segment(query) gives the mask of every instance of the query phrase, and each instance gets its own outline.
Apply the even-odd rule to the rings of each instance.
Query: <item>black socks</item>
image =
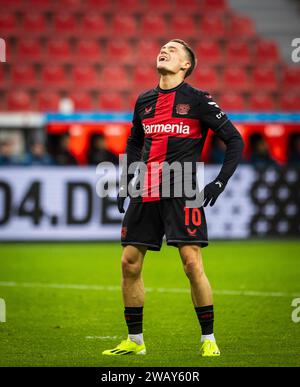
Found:
[[[196,307],[195,306],[195,310],[201,327],[202,333],[202,335],[208,335],[213,334],[213,330],[214,314],[213,305],[208,305],[210,306]]]
[[[143,313],[143,307],[125,307],[124,313],[127,326],[128,326],[128,333],[131,334],[140,334],[142,333]]]

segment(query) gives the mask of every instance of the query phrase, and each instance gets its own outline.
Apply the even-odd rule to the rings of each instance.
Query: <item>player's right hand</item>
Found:
[[[117,203],[118,209],[120,213],[125,213],[124,207],[124,203],[126,198],[126,196],[124,196],[124,192],[122,191],[126,190],[126,188],[125,186],[121,186],[119,189],[119,192],[117,196]]]

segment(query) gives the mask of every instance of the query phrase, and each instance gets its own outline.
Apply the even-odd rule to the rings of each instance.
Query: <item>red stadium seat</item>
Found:
[[[112,36],[120,37],[124,38],[129,37],[133,37],[137,36],[138,32],[137,31],[136,19],[132,16],[128,15],[122,15],[122,14],[114,17],[111,23],[111,30]]]
[[[298,94],[291,93],[287,94],[288,93],[283,93],[280,98],[279,102],[281,110],[286,111],[295,111],[299,112],[300,110],[300,94],[298,91]]]
[[[172,17],[171,24],[171,29],[174,36],[179,36],[183,38],[190,38],[195,36],[196,32],[196,28],[194,20],[192,16],[188,15],[176,15]]]
[[[140,34],[142,38],[150,38],[157,37],[161,38],[162,36],[166,35],[167,30],[166,26],[167,24],[165,20],[162,16],[154,14],[148,14],[142,18],[141,25],[141,30]]]
[[[51,87],[64,89],[68,87],[69,83],[64,70],[63,66],[59,65],[56,65],[48,64],[43,67],[42,72],[42,78],[43,86],[47,87]]]
[[[139,63],[151,63],[155,66],[157,56],[160,52],[161,46],[157,41],[153,40],[145,40],[143,39],[138,42],[138,45],[136,49],[137,57]]]
[[[75,49],[75,53],[74,60],[75,58],[75,63],[99,63],[103,61],[103,55],[100,48],[100,44],[95,40],[80,40],[77,44]]]
[[[113,11],[114,9],[114,2],[110,0],[86,0],[86,6],[88,10],[93,10],[96,12]]]
[[[227,65],[236,64],[247,65],[251,65],[252,63],[252,56],[251,51],[249,45],[246,41],[231,41],[227,43],[226,52],[226,59]]]
[[[240,94],[236,93],[226,93],[221,95],[220,100],[220,106],[222,110],[227,111],[242,111],[246,109],[246,105],[244,97]]]
[[[274,111],[275,109],[275,104],[274,100],[272,96],[268,94],[258,93],[257,94],[256,92],[251,95],[250,100],[250,109],[254,111]]]
[[[0,9],[6,9],[10,11],[10,12],[15,11],[19,11],[22,7],[22,0],[9,0],[11,1],[4,0],[0,0]]]
[[[128,97],[124,99],[124,109],[128,111],[133,111],[139,94],[138,92],[131,92]]]
[[[53,8],[53,4],[54,5],[52,0],[28,0],[25,2],[22,3],[27,3],[22,5],[25,11],[31,10],[32,9],[40,11],[49,11]]]
[[[40,13],[26,13],[23,17],[23,22],[22,20],[21,26],[22,34],[29,35],[27,36],[32,37],[33,35],[37,36],[41,36],[46,35],[49,33],[49,28],[46,20],[44,15]]]
[[[111,89],[112,91],[117,90],[127,90],[131,85],[129,82],[128,75],[126,71],[123,67],[115,65],[109,65],[111,66],[107,66],[102,69],[101,78],[101,83],[100,83],[102,90],[106,91],[107,89]]]
[[[14,14],[4,13],[1,12],[0,17],[0,33],[2,38],[12,36],[14,36],[18,34],[17,22],[15,17]]]
[[[30,95],[24,91],[15,91],[8,93],[7,98],[7,107],[6,105],[7,110],[12,111],[25,111],[34,110],[32,106],[31,105],[32,100]]]
[[[226,32],[226,28],[224,19],[222,16],[214,15],[203,15],[203,17],[200,26],[201,32],[200,30],[200,35],[203,39],[203,37],[211,39],[221,39],[225,37]]]
[[[175,0],[175,6],[172,8],[175,13],[175,9],[176,11],[176,13],[180,13],[184,12],[185,14],[188,13],[192,13],[196,12],[200,10],[200,5],[198,1],[199,0]]]
[[[133,82],[136,90],[144,90],[156,87],[158,83],[158,76],[154,66],[140,66],[135,68],[133,76]]]
[[[280,59],[277,43],[272,41],[259,40],[256,44],[255,47],[254,51],[255,61],[257,64],[271,64],[278,63]]]
[[[97,89],[99,86],[99,76],[97,72],[94,67],[85,65],[81,66],[77,65],[73,67],[72,76],[72,84],[76,87],[81,89],[83,88],[91,90],[92,89]]]
[[[295,66],[293,67],[285,67],[283,70],[283,75],[282,73],[283,78],[282,83],[283,88],[288,91],[299,91],[300,89],[300,68]]]
[[[76,111],[93,110],[94,106],[93,105],[93,101],[91,96],[89,93],[81,92],[73,92],[75,93],[71,93],[70,97],[74,104],[74,107]]]
[[[98,107],[99,105],[100,110],[121,110],[123,106],[122,105],[122,96],[119,94],[121,93],[102,93],[99,98],[99,102]]]
[[[60,97],[57,93],[51,92],[39,92],[37,96],[37,107],[39,111],[48,112],[55,112],[59,110],[59,107]]]
[[[223,78],[223,85],[225,89],[235,91],[248,91],[250,87],[249,80],[249,78],[246,70],[244,67],[236,66],[228,66],[230,67],[224,69]]]
[[[203,13],[211,12],[212,13],[223,13],[227,11],[228,9],[228,7],[227,0],[202,0]]]
[[[148,12],[153,12],[154,9],[156,14],[169,13],[172,8],[172,4],[171,0],[145,0],[145,12],[150,13]]]
[[[64,63],[68,62],[72,62],[70,45],[69,44],[67,40],[57,39],[55,39],[48,42],[46,50],[47,62]]]
[[[134,59],[132,46],[131,45],[128,41],[124,40],[110,40],[107,45],[107,60],[116,63],[132,63]]]
[[[139,13],[143,12],[144,8],[143,0],[116,0],[115,10],[116,8],[121,14],[128,13]]]
[[[17,64],[12,67],[12,81],[15,86],[22,86],[33,87],[35,86],[36,78],[36,73],[32,65],[26,64]]]
[[[82,12],[82,9],[85,1],[83,0],[60,0],[55,4],[55,8],[59,11],[62,10],[72,10],[72,12]]]
[[[278,81],[277,77],[276,72],[273,67],[257,67],[253,69],[252,80],[252,84],[254,88],[259,88],[257,89],[262,90],[265,92],[269,92],[273,91],[274,92],[278,90]]]
[[[198,59],[199,63],[212,64],[218,64],[223,63],[223,55],[222,50],[220,45],[217,41],[213,40],[214,41],[207,40],[206,41],[202,41],[195,46],[195,52]]]
[[[59,36],[59,37],[66,36],[71,36],[76,35],[77,29],[77,24],[78,24],[74,15],[69,13],[58,13],[54,15],[53,26],[53,32]]]
[[[206,90],[212,93],[218,92],[220,87],[220,83],[217,70],[214,68],[210,66],[198,66],[193,73],[191,77],[191,82],[189,77],[188,81],[195,85],[195,87],[196,87],[202,90]]]
[[[38,40],[34,39],[20,39],[17,43],[16,52],[16,59],[22,63],[29,62],[40,62],[43,60],[42,47],[41,43]]]
[[[238,15],[234,15],[230,18],[227,33],[228,37],[236,38],[237,37],[240,39],[246,38],[247,39],[254,38],[255,36],[255,30],[252,19],[246,16]]]
[[[83,39],[93,38],[97,38],[106,37],[108,34],[108,28],[107,23],[104,17],[104,16],[97,14],[92,13],[92,14],[88,13],[83,15],[79,29],[80,35],[85,38]]]

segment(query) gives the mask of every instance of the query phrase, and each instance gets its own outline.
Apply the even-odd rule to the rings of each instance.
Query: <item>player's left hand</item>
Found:
[[[206,207],[209,203],[211,207],[212,206],[214,205],[216,201],[220,194],[224,191],[225,187],[224,183],[217,179],[212,182],[208,184],[204,187],[204,198],[203,207]]]
[[[124,207],[124,203],[126,198],[122,193],[122,191],[126,189],[126,187],[125,186],[121,186],[119,189],[119,192],[117,196],[117,201],[118,209],[120,213],[124,213],[125,212]]]

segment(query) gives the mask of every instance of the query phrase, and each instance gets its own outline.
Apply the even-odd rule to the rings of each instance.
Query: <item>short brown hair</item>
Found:
[[[180,39],[172,39],[171,42],[176,42],[184,46],[185,49],[188,55],[191,62],[191,66],[188,69],[185,74],[185,78],[189,76],[193,71],[196,65],[197,61],[195,54],[192,48],[184,41]]]

